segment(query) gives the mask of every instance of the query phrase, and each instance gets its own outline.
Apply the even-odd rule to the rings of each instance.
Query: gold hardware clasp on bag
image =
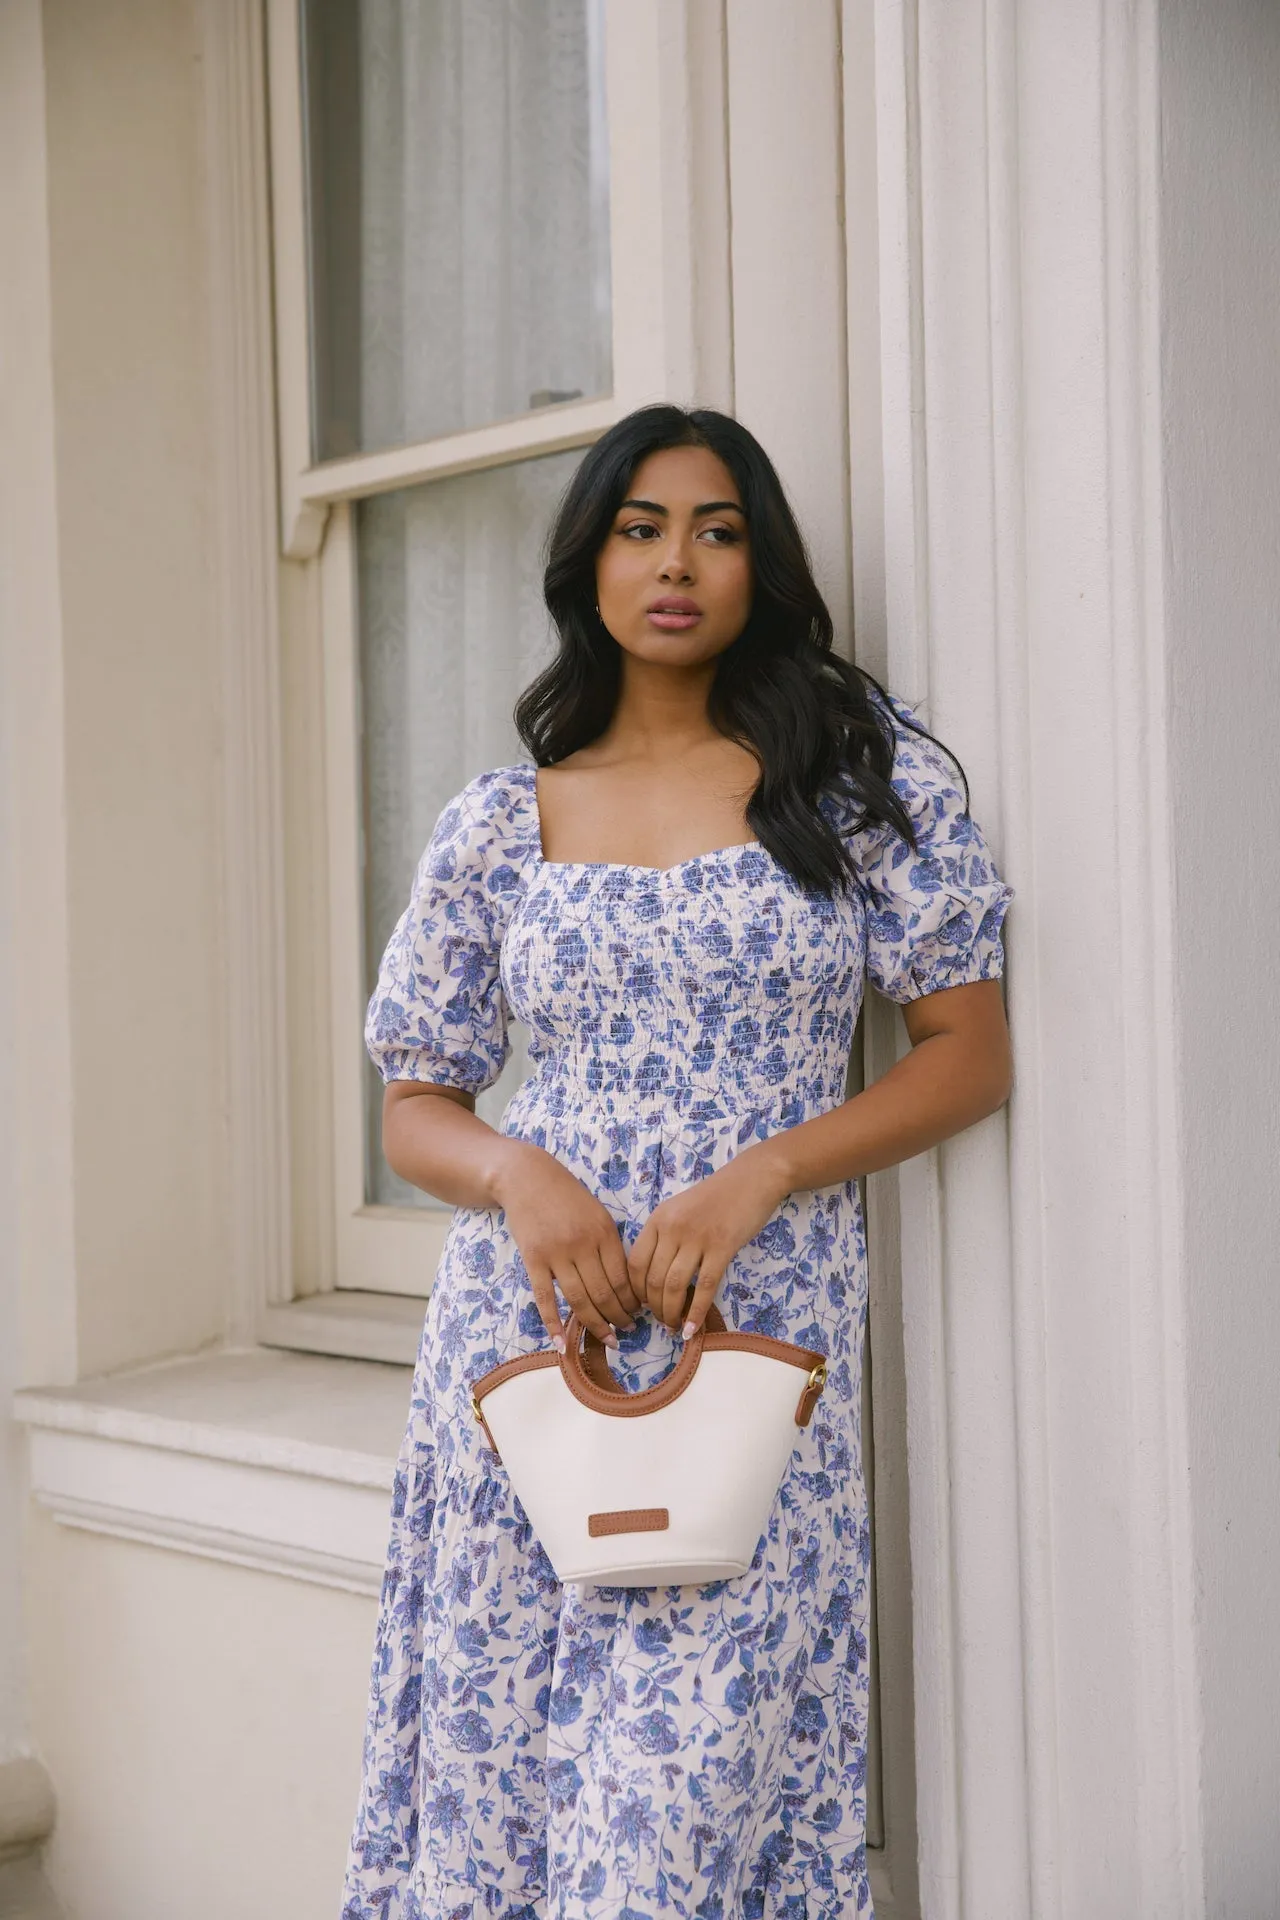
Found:
[[[493,1453],[501,1460],[501,1455],[484,1416],[478,1396],[473,1392],[471,1399],[471,1405],[473,1413],[485,1437],[485,1442]]]
[[[796,1424],[802,1427],[807,1426],[828,1376],[828,1371],[825,1361],[821,1361],[810,1369],[796,1409]]]

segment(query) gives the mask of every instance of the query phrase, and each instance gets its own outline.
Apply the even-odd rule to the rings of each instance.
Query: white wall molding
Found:
[[[282,554],[297,560],[313,560],[321,551],[328,519],[327,505],[302,499],[299,478],[311,464],[306,212],[299,7],[298,0],[266,0],[275,322],[275,387],[280,489],[280,541]]]
[[[1187,1303],[1183,1352],[1168,1359],[1153,1351],[1151,1393],[1160,1394],[1158,1365],[1187,1366],[1198,1698],[1192,1738],[1201,1755],[1201,1827],[1207,1909],[1215,1918],[1280,1913],[1276,1802],[1280,1773],[1280,1668],[1274,1642],[1280,1611],[1280,1439],[1276,1423],[1280,1349],[1275,1222],[1276,1165],[1280,1157],[1280,1063],[1274,1043],[1276,899],[1280,886],[1280,797],[1275,774],[1275,728],[1280,696],[1275,610],[1280,602],[1280,464],[1280,365],[1274,345],[1280,299],[1280,20],[1274,7],[1167,0],[1157,10],[1160,51],[1160,443],[1164,461],[1169,763],[1178,908],[1172,955],[1183,1131],[1168,1205]],[[1161,1274],[1133,1302],[1137,1316],[1171,1276]],[[1168,1469],[1180,1478],[1186,1470],[1177,1433]],[[1229,801],[1207,804],[1225,777]]]
[[[426,1305],[423,1297],[342,1289],[318,1293],[268,1308],[260,1320],[259,1337],[266,1346],[413,1366],[420,1348]]]
[[[997,0],[984,9],[884,0],[875,9],[883,530],[855,527],[855,567],[882,609],[884,670],[966,763],[975,807],[1018,894],[1006,934],[1018,1081],[1008,1110],[899,1170],[910,1470],[921,1901],[929,1920],[1077,1920],[1101,1912],[1192,1916],[1201,1912],[1191,1611],[1171,984],[1172,906],[1160,593],[1162,538],[1156,359],[1156,55],[1151,7],[1063,9],[1049,0]]]
[[[731,201],[733,407],[736,414],[770,452],[812,549],[815,575],[832,612],[839,650],[848,652],[850,596],[843,205],[839,10],[833,0],[791,9],[781,37],[775,0],[732,0],[727,9],[726,78]]]
[[[34,1496],[61,1524],[354,1592],[377,1595],[384,1570],[394,1461],[408,1408],[409,1368],[245,1350],[174,1362],[64,1390],[33,1390],[18,1395],[14,1412],[30,1431],[30,1484]]]
[[[26,1639],[19,1555],[25,1492],[20,1451],[5,1413],[11,1392],[31,1367],[46,1367],[59,1380],[75,1372],[75,1329],[70,1021],[66,991],[67,870],[59,555],[54,447],[44,59],[41,14],[36,0],[0,8],[0,250],[6,280],[0,306],[0,1216],[6,1224],[0,1243],[0,1763],[22,1753],[27,1739]],[[14,1833],[7,1809],[23,1777],[0,1765],[0,1856]],[[36,994],[46,1009],[41,1022],[22,1017]]]
[[[291,1289],[288,1063],[286,1050],[283,786],[277,573],[270,234],[262,0],[203,0],[200,14],[205,67],[216,514],[214,580],[223,665],[226,852],[223,887],[228,999],[230,1157],[233,1269],[228,1321],[232,1338],[251,1338],[262,1304],[288,1299]]]
[[[4,8],[0,26],[0,256],[5,261],[0,317],[0,689],[3,766],[7,789],[0,825],[8,843],[0,867],[8,956],[3,966],[11,1010],[5,1095],[11,1106],[1,1135],[15,1184],[10,1249],[15,1366],[23,1377],[62,1381],[76,1377],[77,1329],[71,1014],[64,634],[54,389],[45,64],[40,6],[33,0]],[[40,1004],[40,1021],[23,1020],[19,1011]]]
[[[897,1169],[889,1169],[864,1183],[870,1270],[866,1366],[871,1376],[871,1477],[876,1671],[882,1712],[879,1728],[879,1781],[868,1782],[868,1831],[876,1840],[872,1885],[877,1916],[917,1918],[920,1910],[913,1621],[905,1351],[903,1337],[900,1200]],[[881,309],[877,147],[892,138],[893,104],[906,105],[902,88],[882,104],[875,13],[858,0],[841,0],[841,114],[843,151],[853,652],[860,663],[883,679],[886,667],[886,443],[882,429],[886,374]],[[860,1080],[867,1085],[893,1065],[898,1037],[894,1010],[869,993],[862,1018]],[[886,290],[891,301],[906,285]]]
[[[380,1588],[387,1530],[388,1489],[370,1493],[311,1477],[293,1476],[141,1446],[126,1446],[99,1438],[36,1430],[31,1439],[31,1478],[34,1497],[63,1525],[343,1590],[376,1595]]]

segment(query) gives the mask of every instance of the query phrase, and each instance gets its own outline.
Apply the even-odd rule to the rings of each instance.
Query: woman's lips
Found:
[[[702,618],[702,611],[693,601],[680,598],[658,600],[647,609],[647,619],[653,624],[664,630],[678,631],[690,628]]]

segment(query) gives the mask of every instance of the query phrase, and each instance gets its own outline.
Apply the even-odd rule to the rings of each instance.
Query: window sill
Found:
[[[379,1593],[386,1550],[394,1464],[408,1412],[411,1376],[407,1367],[254,1348],[185,1358],[60,1389],[25,1389],[14,1396],[14,1415],[29,1428],[32,1495],[63,1524],[363,1594]]]
[[[259,1337],[265,1346],[412,1367],[417,1358],[426,1308],[426,1298],[366,1291],[336,1291],[303,1298],[267,1308],[259,1322]]]

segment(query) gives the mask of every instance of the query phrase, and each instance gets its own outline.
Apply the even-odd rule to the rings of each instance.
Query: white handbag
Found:
[[[630,1394],[612,1374],[603,1345],[572,1313],[565,1333],[567,1353],[536,1352],[502,1363],[473,1382],[473,1409],[560,1581],[630,1587],[710,1582],[748,1571],[800,1430],[807,1425],[826,1379],[825,1355],[774,1338],[729,1330],[714,1304],[670,1372],[650,1388]]]

